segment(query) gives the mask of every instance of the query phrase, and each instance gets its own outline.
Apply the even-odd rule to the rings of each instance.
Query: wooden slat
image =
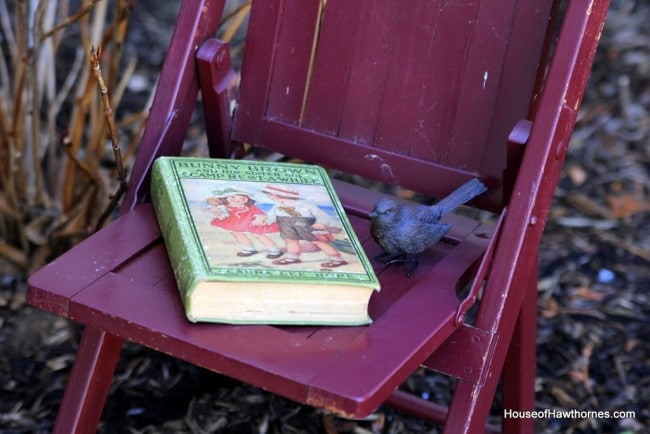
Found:
[[[232,136],[233,140],[241,142],[258,143],[259,139],[259,129],[257,125],[264,117],[267,104],[268,89],[275,55],[274,46],[279,31],[278,27],[281,17],[279,0],[266,0],[257,3],[251,8],[247,33],[247,41],[256,41],[246,43],[246,55],[242,63],[241,74],[242,78],[238,98],[239,105],[234,117]]]
[[[69,316],[69,299],[112,269],[120,265],[125,257],[130,257],[145,249],[152,243],[160,239],[160,230],[150,205],[141,205],[117,220],[118,224],[112,224],[82,242],[30,277],[29,281],[28,302],[33,305],[63,316]]]
[[[416,191],[435,197],[442,197],[477,174],[434,163],[352,142],[346,139],[323,134],[274,121],[266,120],[257,126],[259,134],[264,139],[259,144],[272,146],[277,151],[303,159],[309,162],[319,161],[326,166]]]
[[[495,115],[486,139],[488,145],[484,149],[480,171],[487,177],[503,177],[503,169],[508,153],[501,150],[500,146],[507,142],[507,137],[518,121],[528,117],[520,115],[528,112],[534,87],[535,73],[542,55],[543,39],[546,33],[544,29],[548,24],[550,12],[553,4],[553,0],[542,0],[534,2],[518,2],[508,49],[508,53],[504,60],[501,78],[495,101]],[[517,87],[512,85],[518,83]]]
[[[373,144],[384,90],[386,85],[389,62],[394,50],[393,40],[391,36],[395,28],[401,10],[404,6],[403,2],[396,0],[363,0],[361,20],[357,25],[357,33],[354,39],[354,50],[349,80],[346,91],[339,136],[357,143]]]
[[[471,170],[480,170],[485,148],[501,156],[501,171],[505,166],[505,150],[507,131],[498,143],[488,143],[486,138],[495,114],[494,107],[501,80],[503,64],[509,45],[512,19],[520,2],[516,0],[505,0],[500,2],[498,8],[491,2],[481,2],[477,4],[478,8],[473,19],[473,29],[466,28],[467,35],[472,38],[466,51],[457,97],[457,105],[453,128],[453,141],[447,152],[446,164],[455,167],[461,167]],[[529,100],[531,89],[525,90],[517,86],[518,92],[525,98]],[[525,116],[526,111],[522,110],[518,116]]]
[[[446,164],[447,149],[454,145],[454,119],[465,114],[459,113],[457,100],[460,93],[466,60],[475,19],[477,2],[453,2],[439,3],[437,7],[424,7],[425,3],[418,2],[402,8],[402,19],[397,29],[394,54],[382,108],[382,113],[374,145],[383,148],[393,148],[416,158]]]
[[[356,2],[346,1],[329,1],[325,6],[312,77],[307,102],[304,120],[303,124],[305,128],[316,130],[337,136],[345,101],[345,91],[348,85],[356,34],[355,29],[361,13],[361,9]]]
[[[441,161],[440,154],[437,148],[441,141],[440,123],[436,115],[441,112],[436,100],[437,96],[434,88],[441,88],[441,83],[436,83],[433,70],[438,63],[438,53],[433,52],[437,21],[441,10],[437,8],[423,8],[421,2],[415,2],[403,8],[394,34],[396,47],[392,61],[389,67],[388,80],[380,116],[378,129],[374,143],[376,147],[409,155],[424,142],[430,149],[428,155],[431,161]],[[420,41],[432,41],[425,44]]]
[[[266,113],[267,117],[294,124],[299,123],[307,82],[313,43],[319,17],[320,0],[281,0],[280,21],[292,24],[281,26],[277,36],[277,51],[273,61]]]

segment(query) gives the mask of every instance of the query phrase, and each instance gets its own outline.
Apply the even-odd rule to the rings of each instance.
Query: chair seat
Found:
[[[153,209],[150,205],[140,205],[86,240],[31,277],[28,297],[31,304],[84,324],[133,341],[301,402],[356,417],[366,416],[383,402],[455,329],[454,319],[460,302],[456,292],[468,283],[466,278],[477,264],[486,248],[492,228],[465,217],[450,215],[446,220],[454,224],[448,242],[441,242],[425,251],[415,272],[410,278],[404,278],[404,267],[374,264],[382,286],[382,290],[372,296],[369,309],[374,323],[363,327],[284,327],[259,325],[239,326],[212,324],[192,324],[185,318],[175,282]],[[335,186],[345,206],[353,226],[369,256],[378,253],[379,249],[370,236],[367,215],[378,194],[336,181]]]

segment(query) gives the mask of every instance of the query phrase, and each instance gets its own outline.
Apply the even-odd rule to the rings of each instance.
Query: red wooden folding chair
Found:
[[[231,68],[228,45],[214,39],[225,0],[184,0],[119,218],[30,277],[28,302],[86,325],[56,424],[56,433],[93,432],[98,423],[124,339],[133,341],[305,404],[356,417],[367,415],[383,403],[444,423],[446,433],[472,433],[499,430],[486,424],[499,379],[503,381],[503,408],[515,410],[534,409],[536,294],[538,246],[608,7],[608,0],[571,0],[564,9],[550,0],[430,1],[364,0],[266,0],[253,2],[239,84]],[[402,267],[376,265],[383,289],[371,298],[372,326],[303,328],[190,324],[185,318],[157,222],[148,199],[148,173],[158,155],[179,155],[199,90],[202,96],[211,156],[239,157],[245,142],[303,160],[440,198],[471,177],[478,177],[490,188],[474,205],[501,215],[495,226],[457,215],[447,217],[454,226],[447,240],[425,251],[414,274],[407,278]],[[421,364],[459,379],[447,409],[396,390]],[[369,235],[368,214],[380,194],[338,181],[336,188],[370,257],[380,251]],[[503,432],[533,432],[533,420],[503,418]],[[472,323],[465,316],[474,303],[479,307]]]

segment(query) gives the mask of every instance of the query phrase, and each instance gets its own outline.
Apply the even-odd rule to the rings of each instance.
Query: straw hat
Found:
[[[300,195],[298,191],[292,188],[282,185],[273,185],[269,184],[263,189],[263,193],[275,195],[287,199],[292,199],[296,200],[300,198]]]

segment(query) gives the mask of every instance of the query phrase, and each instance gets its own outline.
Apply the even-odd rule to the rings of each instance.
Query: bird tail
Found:
[[[447,214],[477,196],[485,192],[487,188],[479,179],[474,178],[461,186],[434,205],[439,210],[441,215]]]

